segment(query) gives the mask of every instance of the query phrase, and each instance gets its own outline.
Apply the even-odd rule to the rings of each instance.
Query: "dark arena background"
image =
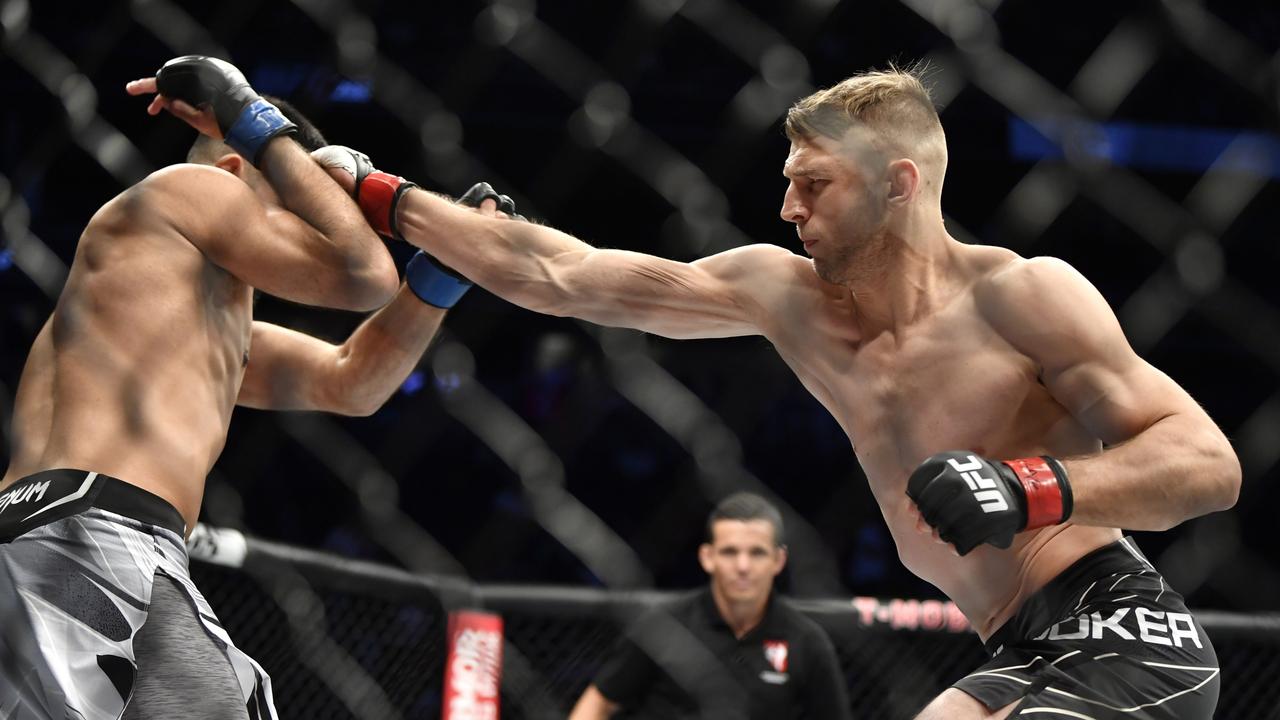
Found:
[[[593,243],[688,260],[753,241],[802,251],[791,226],[779,218],[787,144],[779,121],[792,101],[864,69],[925,59],[949,141],[951,163],[942,205],[954,237],[1068,260],[1103,292],[1138,352],[1187,388],[1231,437],[1245,472],[1237,507],[1135,539],[1211,630],[1223,665],[1220,719],[1280,718],[1280,564],[1275,531],[1280,498],[1280,53],[1280,6],[1273,2],[969,0],[704,0],[356,2],[341,0],[66,2],[0,0],[2,109],[0,129],[0,394],[7,465],[13,392],[31,341],[54,306],[81,231],[99,205],[156,169],[182,160],[194,132],[171,116],[150,117],[123,86],[177,55],[204,52],[236,62],[258,90],[291,99],[335,142],[363,149],[381,167],[453,196],[482,179],[514,197],[521,211]],[[445,330],[397,396],[367,419],[236,410],[225,451],[209,478],[202,522],[249,535],[248,556],[237,569],[193,561],[193,574],[235,639],[271,673],[282,718],[440,718],[447,611],[469,606],[502,613],[506,626],[501,695],[503,717],[564,717],[630,613],[666,592],[704,583],[695,555],[711,505],[735,489],[761,490],[782,502],[790,529],[791,563],[780,584],[833,634],[858,718],[906,718],[983,657],[976,636],[949,627],[939,592],[903,569],[845,435],[761,338],[680,342],[525,312],[477,288],[448,315]],[[361,318],[261,298],[255,315],[340,342]]]

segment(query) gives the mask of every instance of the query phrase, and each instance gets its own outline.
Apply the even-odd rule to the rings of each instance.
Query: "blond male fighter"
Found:
[[[947,233],[940,206],[948,153],[943,129],[924,83],[914,71],[894,69],[859,74],[795,103],[785,127],[792,144],[782,172],[789,181],[780,214],[794,226],[808,258],[768,244],[743,246],[687,264],[622,250],[597,249],[554,229],[477,216],[418,191],[405,192],[393,212],[404,237],[491,291],[526,309],[681,338],[763,335],[848,434],[906,567],[943,590],[968,617],[993,655],[991,661],[940,695],[921,713],[924,718],[1002,718],[1014,713],[1031,716],[1209,718],[1220,688],[1215,654],[1202,628],[1121,529],[1159,530],[1235,504],[1241,480],[1239,461],[1218,427],[1181,387],[1132,351],[1111,309],[1093,286],[1067,263],[1051,258],[1026,259],[1004,248],[960,243]]]

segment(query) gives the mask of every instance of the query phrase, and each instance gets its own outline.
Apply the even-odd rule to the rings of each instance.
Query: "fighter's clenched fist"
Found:
[[[934,455],[924,461],[909,477],[907,494],[916,504],[924,520],[937,530],[941,539],[954,545],[959,555],[964,555],[983,542],[1002,549],[1011,546],[1014,534],[1022,531],[1064,522],[1072,512],[1072,494],[1065,470],[1056,459],[1046,456],[1003,461],[991,461],[965,451],[950,451]]]

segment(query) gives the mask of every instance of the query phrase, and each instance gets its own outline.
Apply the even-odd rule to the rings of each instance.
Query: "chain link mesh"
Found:
[[[299,101],[333,140],[362,148],[387,169],[455,195],[479,178],[514,196],[523,211],[594,242],[687,260],[752,241],[790,242],[776,215],[785,145],[777,119],[795,98],[889,59],[927,59],[953,153],[944,204],[953,236],[1068,259],[1104,292],[1137,350],[1189,389],[1231,436],[1246,474],[1238,507],[1140,540],[1157,566],[1195,607],[1256,612],[1280,607],[1280,568],[1271,528],[1280,493],[1280,299],[1274,229],[1280,221],[1280,11],[1270,2],[1041,3],[1034,0],[634,0],[610,4],[510,0],[415,5],[340,0],[60,3],[0,0],[0,85],[8,101],[0,129],[0,400],[6,441],[22,431],[10,422],[13,391],[29,346],[60,292],[81,229],[103,201],[183,154],[191,136],[176,123],[150,119],[119,88],[171,56],[199,51],[232,59],[259,89]],[[533,316],[477,292],[450,315],[449,328],[400,395],[366,421],[238,411],[224,454],[209,480],[204,518],[264,535],[458,579],[682,588],[703,581],[693,557],[707,509],[731,490],[752,489],[777,499],[796,538],[787,589],[799,596],[937,596],[902,568],[843,432],[758,339],[682,344]],[[280,702],[295,717],[430,717],[439,711],[441,608],[318,589],[286,569],[246,575],[205,568],[200,581],[231,631],[276,677]],[[514,712],[552,712],[581,687],[614,629],[610,622],[511,616],[507,674]],[[948,636],[897,634],[840,646],[841,660],[868,716],[901,716],[978,658]],[[1275,645],[1235,634],[1222,643],[1224,718],[1275,717]],[[257,316],[336,339],[355,321],[263,299]]]
[[[355,581],[342,584],[366,589],[362,594],[326,588],[326,578],[312,578],[316,595],[323,600],[326,633],[386,694],[390,707],[375,711],[359,704],[344,706],[310,668],[305,645],[290,630],[280,606],[251,576],[239,571],[193,562],[194,577],[238,645],[271,670],[276,702],[284,717],[346,718],[439,717],[444,653],[444,609],[436,597],[425,593],[388,592],[386,584]],[[503,615],[506,642],[521,657],[516,679],[508,678],[511,668],[504,668],[503,718],[563,719],[601,666],[625,625],[598,597],[584,599],[571,588],[526,587],[529,598],[515,603],[497,596],[485,604]],[[811,615],[831,634],[848,688],[854,718],[911,719],[924,703],[987,659],[978,639],[970,633],[857,625],[852,607],[840,612],[833,601]],[[1204,621],[1222,665],[1222,687],[1218,718],[1280,719],[1280,685],[1257,681],[1280,673],[1280,616],[1209,616]],[[325,572],[330,579],[342,569]]]

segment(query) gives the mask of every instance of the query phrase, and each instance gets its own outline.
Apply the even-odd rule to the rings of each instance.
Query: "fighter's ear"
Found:
[[[919,167],[909,157],[891,161],[888,167],[888,178],[889,186],[888,201],[891,206],[901,206],[909,202],[915,195],[919,187],[921,178]]]
[[[245,160],[239,153],[232,151],[219,156],[214,162],[214,166],[218,167],[238,177],[243,174],[245,167]]]

